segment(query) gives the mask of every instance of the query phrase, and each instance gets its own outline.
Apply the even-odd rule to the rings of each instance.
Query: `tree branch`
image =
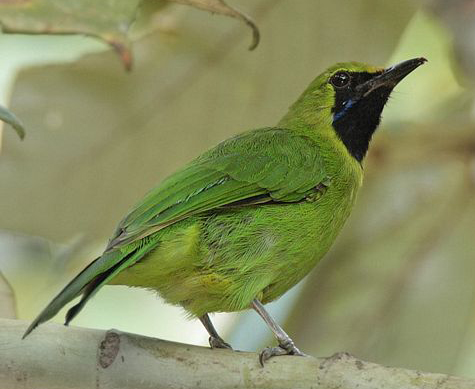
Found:
[[[277,389],[281,388],[400,389],[475,389],[475,381],[446,375],[426,373],[398,368],[389,368],[359,360],[345,353],[340,353],[328,358],[296,357],[278,357],[268,362],[264,368],[259,366],[257,354],[224,350],[211,350],[206,348],[170,342],[112,330],[107,331],[79,328],[68,328],[55,324],[45,324],[23,341],[21,337],[27,326],[26,322],[14,320],[0,319],[0,381],[4,389],[29,388],[67,389],[96,388],[133,389],[152,388],[256,388]]]

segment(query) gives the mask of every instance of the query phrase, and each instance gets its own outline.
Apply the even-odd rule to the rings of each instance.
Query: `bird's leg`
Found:
[[[209,339],[209,343],[211,348],[220,348],[231,349],[232,351],[232,347],[221,338],[214,327],[207,313],[199,318],[202,323],[206,329],[210,336]]]
[[[258,299],[254,299],[251,306],[262,318],[273,332],[278,341],[279,345],[278,347],[270,347],[265,349],[260,353],[259,360],[262,366],[269,359],[274,356],[287,355],[307,356],[299,350],[295,345],[293,341],[289,336],[275,321],[265,309],[264,307]]]

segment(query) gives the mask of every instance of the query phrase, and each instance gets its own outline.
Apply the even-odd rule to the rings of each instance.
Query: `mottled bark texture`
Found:
[[[279,357],[269,361],[263,369],[259,364],[257,354],[224,350],[211,350],[206,348],[175,343],[122,332],[115,330],[104,331],[71,327],[67,328],[56,324],[45,324],[23,341],[21,337],[28,323],[21,321],[0,319],[0,381],[3,389],[28,388],[66,389],[71,388],[111,388],[120,389],[165,388],[169,389],[180,388],[281,388],[398,389],[462,389],[475,388],[475,381],[446,375],[426,373],[398,368],[390,368],[359,360],[345,353],[340,353],[328,358],[298,357]]]

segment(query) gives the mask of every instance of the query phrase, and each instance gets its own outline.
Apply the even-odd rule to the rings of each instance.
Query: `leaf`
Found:
[[[0,120],[2,120],[7,123],[10,124],[17,133],[22,140],[24,139],[25,135],[25,130],[23,125],[19,119],[11,112],[4,107],[0,105]]]
[[[249,46],[249,50],[254,50],[258,46],[260,39],[260,33],[258,28],[254,21],[250,17],[238,10],[228,5],[222,0],[167,0],[178,3],[191,6],[214,13],[232,17],[240,20],[247,24],[252,30],[253,35],[251,45]]]
[[[136,18],[139,6],[142,6],[142,0],[112,0],[106,1],[84,0],[73,1],[53,0],[2,0],[0,4],[0,25],[4,33],[39,34],[83,34],[101,39],[111,46],[118,54],[127,70],[131,70],[132,62],[131,45],[128,34],[129,28]],[[168,0],[206,10],[211,12],[236,18],[245,22],[253,30],[253,40],[249,50],[254,49],[259,43],[259,30],[251,18],[227,4],[222,0]],[[160,9],[166,2],[155,0],[155,5],[151,8]],[[144,2],[148,10],[151,5],[150,1]]]
[[[37,34],[83,34],[99,38],[110,44],[119,55],[125,67],[129,70],[132,61],[130,49],[130,43],[127,37],[128,30],[135,17],[140,0],[112,0],[106,1],[84,0],[71,1],[55,0],[9,0],[0,2],[0,24],[4,33]]]

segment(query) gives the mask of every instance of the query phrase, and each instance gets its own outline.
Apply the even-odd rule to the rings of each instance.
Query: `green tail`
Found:
[[[63,289],[46,307],[30,325],[24,334],[23,339],[39,325],[55,316],[65,305],[82,294],[81,300],[67,311],[65,325],[68,325],[71,320],[79,313],[90,298],[105,284],[126,267],[130,266],[141,258],[149,251],[150,247],[146,248],[140,246],[127,253],[116,251],[106,253],[92,262],[83,270],[68,284]]]

